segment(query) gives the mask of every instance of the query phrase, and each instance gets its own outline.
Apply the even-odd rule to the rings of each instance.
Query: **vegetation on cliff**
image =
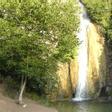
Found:
[[[97,25],[99,29],[98,30],[101,35],[103,34],[102,38],[103,36],[105,40],[105,46],[104,50],[105,48],[104,55],[103,53],[100,57],[101,59],[100,63],[101,63],[100,69],[102,70],[100,71],[103,78],[105,79],[106,85],[107,86],[111,87],[112,83],[111,84],[112,77],[111,79],[112,75],[111,76],[112,72],[112,0],[91,0],[93,1],[87,0],[82,0],[82,1],[84,4],[87,10],[89,16],[92,22],[93,22]],[[109,95],[112,95],[112,93],[111,89],[108,91]],[[104,69],[102,65],[105,65],[106,63],[106,69]],[[106,56],[105,58],[104,60],[104,56]],[[102,85],[104,86],[103,83]]]
[[[99,25],[100,25],[102,33],[103,33],[108,41],[112,41],[112,0],[92,0],[90,3],[90,0],[82,0],[82,1],[85,5],[85,6],[87,9],[88,15],[90,16],[91,20],[92,21],[98,24]]]

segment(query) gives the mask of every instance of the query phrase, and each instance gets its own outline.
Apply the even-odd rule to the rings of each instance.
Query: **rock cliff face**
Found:
[[[87,30],[88,44],[88,71],[87,76],[88,74],[87,80],[88,90],[90,95],[93,95],[97,93],[99,89],[102,85],[104,82],[105,84],[106,76],[107,72],[106,63],[105,41],[104,39],[99,33],[97,26],[91,23],[88,28]],[[60,86],[59,93],[60,95],[68,97],[68,96],[72,96],[73,92],[75,92],[76,86],[77,86],[78,78],[78,67],[77,56],[76,59],[71,61],[70,63],[62,64],[59,65],[59,70],[58,72],[60,80]]]
[[[77,76],[78,72],[78,67],[77,60],[71,60],[71,62],[69,63],[61,64],[59,65],[59,69],[58,73],[60,81],[59,94],[59,96],[63,97],[61,98],[66,97],[72,97],[73,92],[74,93],[77,83],[78,79],[78,74]]]
[[[88,61],[89,59],[88,64],[88,88],[89,92],[93,94],[98,92],[99,89],[102,85],[103,84],[105,83],[107,71],[106,64],[106,49],[104,37],[102,37],[98,30],[98,27],[91,23],[89,27],[87,32],[88,40],[88,57],[89,57]]]

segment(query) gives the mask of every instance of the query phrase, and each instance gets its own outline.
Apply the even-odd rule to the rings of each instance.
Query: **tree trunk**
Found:
[[[25,88],[27,80],[27,77],[26,76],[22,76],[21,82],[21,86],[20,91],[18,103],[21,104],[23,104],[23,95]]]

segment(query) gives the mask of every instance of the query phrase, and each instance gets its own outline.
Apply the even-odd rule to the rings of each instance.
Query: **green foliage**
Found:
[[[45,96],[45,95],[49,98],[56,98],[57,94],[58,96],[58,91],[57,90],[59,87],[58,88],[59,84],[57,75],[54,76],[49,74],[49,75],[44,76],[40,76],[38,75],[37,77],[33,78],[28,81],[30,83],[27,84],[28,90],[27,88],[28,92],[35,91],[35,93],[38,93],[38,95],[42,95]]]
[[[112,30],[112,1],[110,0],[92,0],[91,2],[88,0],[83,0],[84,3],[87,9],[89,15],[92,21],[96,23],[101,26],[102,30],[102,31],[107,39],[112,41],[112,32],[111,34]]]
[[[55,88],[55,84],[53,82],[56,76],[57,66],[58,62],[60,61],[64,62],[68,61],[72,58],[74,58],[74,51],[75,53],[78,45],[78,40],[76,37],[76,33],[78,26],[78,19],[76,15],[75,15],[77,7],[73,5],[77,2],[72,0],[65,3],[59,2],[58,0],[56,1],[49,2],[45,0],[35,0],[37,1],[30,0],[24,1],[26,0],[10,0],[8,1],[0,0],[1,4],[0,5],[0,72],[17,78],[17,80],[20,79],[21,75],[27,76],[29,80],[30,79],[39,77],[41,80],[41,76],[46,77],[47,89],[50,91],[48,88]],[[39,83],[46,81],[44,80],[46,79],[42,79]]]

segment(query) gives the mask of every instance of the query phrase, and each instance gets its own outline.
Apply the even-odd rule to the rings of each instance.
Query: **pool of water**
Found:
[[[77,110],[73,112],[112,112],[112,104],[110,103],[96,103],[98,102],[91,103],[93,102],[89,103],[91,102],[86,103],[82,102],[84,103],[80,103],[76,105],[75,104],[76,109]]]
[[[55,104],[55,108],[59,111],[57,112],[112,112],[112,103],[106,103],[96,102],[90,101],[92,102],[79,102],[81,103],[74,102],[76,103],[70,102],[59,102]]]

